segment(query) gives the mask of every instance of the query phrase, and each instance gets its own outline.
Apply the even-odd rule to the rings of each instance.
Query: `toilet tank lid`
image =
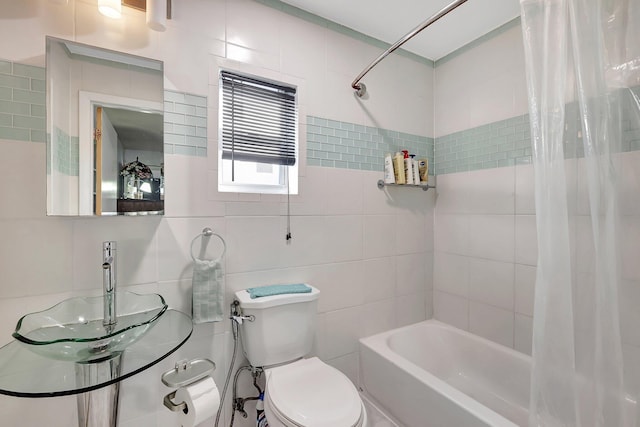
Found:
[[[307,284],[312,290],[307,293],[284,294],[262,297],[251,299],[248,290],[242,290],[235,292],[235,298],[239,301],[242,308],[259,309],[272,307],[281,305],[313,301],[318,299],[320,291],[316,288]]]

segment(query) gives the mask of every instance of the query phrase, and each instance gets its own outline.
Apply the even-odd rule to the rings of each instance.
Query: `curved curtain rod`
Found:
[[[356,78],[351,85],[359,97],[365,96],[366,91],[366,87],[363,83],[359,83],[364,76],[388,55],[393,52],[420,32],[464,3],[469,0],[456,0],[438,12],[416,27],[391,46],[366,67]]]

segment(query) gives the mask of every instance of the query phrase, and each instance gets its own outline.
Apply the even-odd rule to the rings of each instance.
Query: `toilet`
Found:
[[[251,366],[264,368],[266,380],[264,403],[266,417],[270,427],[366,427],[366,412],[358,391],[350,380],[340,371],[326,364],[316,357],[306,357],[311,351],[314,339],[317,305],[320,292],[314,287],[310,293],[276,295],[252,299],[246,290],[237,291],[235,295],[244,316],[253,318],[242,323],[239,329],[245,354]]]

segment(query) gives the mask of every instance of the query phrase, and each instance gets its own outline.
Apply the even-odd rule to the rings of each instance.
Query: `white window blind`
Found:
[[[223,99],[222,114],[222,158],[234,161],[245,161],[292,166],[296,161],[296,88],[277,84],[221,70],[220,75]]]

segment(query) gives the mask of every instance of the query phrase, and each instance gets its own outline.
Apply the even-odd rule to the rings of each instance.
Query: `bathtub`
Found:
[[[504,427],[527,426],[528,413],[531,357],[435,320],[428,320],[369,337],[360,340],[360,359],[361,379],[364,391],[396,420],[408,427],[468,427],[483,426]]]

